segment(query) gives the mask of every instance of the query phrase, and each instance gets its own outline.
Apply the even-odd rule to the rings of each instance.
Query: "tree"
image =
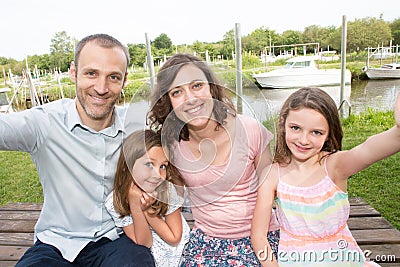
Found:
[[[172,50],[172,42],[170,38],[164,33],[163,33],[156,37],[152,43],[153,46],[157,49],[162,50],[160,49]]]
[[[332,51],[330,42],[332,36],[335,32],[337,28],[333,26],[325,27],[321,27],[317,25],[310,25],[304,29],[302,36],[303,36],[303,41],[306,43],[311,43],[316,42],[320,44],[320,48],[327,50],[329,46],[330,51],[331,49]]]
[[[255,30],[250,34],[242,38],[242,43],[244,52],[245,51],[251,51],[256,54],[259,55],[263,52],[266,46],[269,46],[277,43],[279,39],[278,35],[275,31],[267,29],[263,27],[262,27]]]
[[[392,34],[393,40],[393,45],[397,45],[398,43],[400,46],[400,18],[397,19],[395,19],[392,23],[391,21],[390,26]]]
[[[75,41],[70,37],[69,37],[65,31],[60,31],[62,32],[57,32],[51,40],[50,51],[50,57],[52,62],[52,68],[60,68],[61,71],[65,71],[68,70],[69,64],[73,60],[74,48]]]
[[[52,69],[50,55],[48,54],[45,54],[41,55],[37,55],[29,56],[28,59],[29,66],[31,70],[32,70],[35,65],[37,66],[39,70],[50,70]]]
[[[222,55],[224,55],[225,58],[230,57],[231,57],[233,51],[234,53],[235,49],[235,43],[234,34],[234,30],[232,29],[224,34],[222,43],[223,45],[223,47],[221,51]]]
[[[143,66],[143,65],[146,61],[146,59],[147,53],[145,44],[127,44],[128,49],[130,56],[130,62],[135,66]]]
[[[380,19],[368,17],[361,19],[357,19],[353,22],[349,22],[347,28],[347,47],[349,52],[356,51],[361,51],[369,47],[385,46],[389,45],[391,38],[391,30],[388,22],[385,22],[382,18],[378,18]],[[341,26],[338,30],[341,32]],[[338,33],[335,34],[338,35]]]

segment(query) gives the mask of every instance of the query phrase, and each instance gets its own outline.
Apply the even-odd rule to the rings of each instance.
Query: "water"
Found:
[[[376,110],[383,111],[392,110],[398,93],[400,92],[400,79],[396,79],[392,80],[373,80],[353,82],[351,86],[349,85],[345,86],[343,98],[350,102],[352,114],[358,114],[365,111],[369,108]],[[243,90],[244,100],[243,113],[254,116],[261,120],[264,120],[270,116],[278,113],[282,104],[290,94],[298,89],[264,89],[260,90],[255,88],[247,88]],[[338,107],[340,103],[340,86],[332,86],[328,87],[319,87],[328,93],[335,101]],[[342,109],[345,115],[348,115],[349,111],[348,105],[345,102]]]
[[[348,99],[351,104],[351,114],[358,114],[370,108],[381,111],[393,110],[394,103],[397,95],[400,91],[400,79],[392,80],[373,80],[353,82],[352,85],[345,86],[344,95],[344,99]],[[261,122],[276,115],[279,111],[281,106],[288,96],[298,89],[260,89],[255,86],[243,89],[243,113],[256,118]],[[143,100],[139,100],[131,104],[132,113],[139,117],[145,118],[148,107],[147,101]],[[340,86],[331,86],[327,87],[319,87],[331,95],[338,106],[340,102]],[[345,104],[343,110],[346,116],[348,112],[348,106]]]

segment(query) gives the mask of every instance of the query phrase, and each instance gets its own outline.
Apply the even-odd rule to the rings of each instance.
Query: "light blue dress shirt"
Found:
[[[115,240],[118,236],[114,221],[105,208],[104,203],[107,196],[112,190],[115,171],[123,138],[126,134],[143,126],[140,119],[132,119],[129,125],[124,121],[126,114],[130,112],[128,108],[116,107],[114,111],[115,119],[113,125],[98,132],[82,124],[76,109],[75,99],[62,99],[48,104],[12,114],[0,115],[0,149],[24,151],[29,153],[36,166],[43,189],[44,203],[40,217],[35,227],[35,242],[38,237],[42,242],[53,245],[59,249],[66,260],[73,261],[82,249],[90,242],[105,237]]]

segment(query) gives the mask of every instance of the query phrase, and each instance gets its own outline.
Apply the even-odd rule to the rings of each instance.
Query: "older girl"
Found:
[[[265,171],[266,179],[259,189],[252,227],[252,244],[257,252],[269,250],[269,245],[263,234],[269,229],[269,219],[275,197],[276,201],[277,216],[281,226],[281,236],[279,246],[278,263],[273,256],[260,254],[263,266],[322,266],[375,266],[375,263],[367,261],[352,235],[347,224],[350,209],[347,191],[347,179],[352,175],[366,168],[375,162],[400,151],[400,95],[398,96],[395,108],[396,126],[384,132],[370,137],[363,143],[347,151],[341,151],[342,137],[342,130],[335,102],[326,92],[317,88],[302,88],[291,95],[283,105],[280,114],[278,128],[275,162],[270,170]]]

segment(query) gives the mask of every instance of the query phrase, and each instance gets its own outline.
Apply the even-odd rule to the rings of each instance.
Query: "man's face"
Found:
[[[117,47],[111,48],[105,48],[101,47],[94,42],[89,42],[83,48],[79,57],[78,65],[71,64],[71,80],[76,83],[76,90],[78,101],[77,106],[78,112],[83,122],[90,125],[90,121],[105,121],[110,119],[115,104],[118,99],[127,78],[127,61],[124,53],[122,49]]]

